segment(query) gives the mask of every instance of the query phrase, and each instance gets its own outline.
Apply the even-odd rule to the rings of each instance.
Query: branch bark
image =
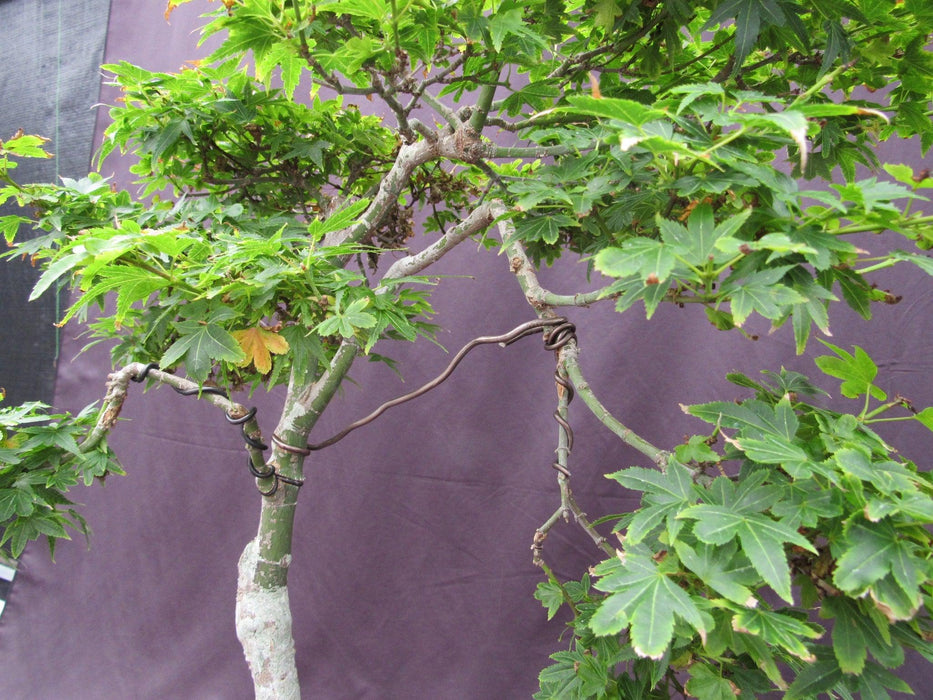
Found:
[[[572,340],[560,349],[560,362],[583,401],[600,421],[623,441],[648,457],[663,471],[671,454],[653,445],[616,419],[598,400],[581,373],[578,360],[579,350],[576,341]],[[598,300],[600,291],[570,297],[552,294],[541,287],[534,269],[521,243],[514,240],[514,228],[508,220],[502,219],[499,224],[499,231],[510,260],[510,267],[525,295],[528,302],[541,315],[553,312],[549,301],[579,298],[585,304]],[[507,212],[502,202],[496,202],[492,208],[497,217]],[[597,295],[597,299],[592,298],[593,293]]]

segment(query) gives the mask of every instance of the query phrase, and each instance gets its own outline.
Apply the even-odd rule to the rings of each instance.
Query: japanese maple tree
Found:
[[[44,137],[20,133],[0,143],[0,202],[13,198],[24,208],[0,221],[12,258],[43,266],[34,297],[65,283],[75,294],[60,322],[86,321],[94,338],[112,341],[114,369],[102,404],[71,417],[36,404],[0,409],[0,520],[3,542],[16,557],[30,540],[63,538],[86,524],[66,495],[70,487],[122,471],[106,440],[133,380],[163,383],[219,406],[242,430],[260,495],[259,530],[240,558],[236,624],[259,698],[298,697],[287,587],[294,519],[307,454],[332,442],[309,444],[309,433],[359,357],[379,358],[383,339],[431,338],[431,266],[466,240],[498,249],[529,303],[529,322],[509,333],[474,340],[505,343],[538,331],[556,352],[559,430],[556,469],[558,506],[534,535],[534,559],[545,575],[535,593],[550,615],[569,607],[571,635],[540,675],[540,698],[751,698],[780,689],[786,698],[880,696],[907,687],[895,674],[909,648],[931,660],[933,482],[924,467],[890,447],[875,426],[906,419],[933,429],[933,411],[888,394],[876,364],[862,349],[826,345],[816,364],[854,403],[849,413],[826,407],[820,386],[837,386],[788,371],[729,375],[748,398],[686,406],[701,432],[668,449],[653,445],[609,413],[596,396],[608,380],[582,376],[573,328],[560,309],[602,303],[651,317],[662,303],[684,306],[722,330],[741,333],[752,315],[792,327],[798,353],[828,328],[837,301],[869,319],[874,304],[894,301],[871,281],[873,271],[911,264],[933,275],[933,215],[924,212],[933,178],[904,164],[879,162],[876,145],[890,138],[913,139],[922,154],[933,145],[932,5],[925,0],[554,0],[441,2],[437,0],[227,0],[210,6],[202,36],[223,38],[207,60],[174,73],[154,72],[123,62],[104,67],[123,91],[99,153],[132,152],[141,193],[118,191],[101,174],[49,184],[20,184],[14,173],[19,159],[48,156]],[[644,493],[639,509],[588,521],[571,490],[568,403],[575,394],[615,435],[644,455],[646,462],[608,475],[622,487]],[[546,559],[545,537],[556,522],[576,522],[594,539],[593,566],[577,581],[560,581]],[[563,294],[542,288],[537,271],[562,256],[582,257],[602,288]],[[255,415],[234,399],[239,390],[286,385],[288,389],[275,432],[262,436]],[[868,251],[858,235],[886,231],[899,235],[900,247]],[[349,103],[350,96],[374,104],[371,114]],[[27,224],[43,235],[20,238]]]

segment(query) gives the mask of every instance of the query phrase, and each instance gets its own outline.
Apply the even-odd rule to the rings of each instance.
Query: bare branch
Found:
[[[536,309],[559,306],[588,306],[599,301],[616,298],[617,294],[608,293],[608,287],[595,290],[568,295],[557,294],[544,289],[540,284],[534,269],[523,247],[515,240],[515,230],[511,221],[502,218],[498,225],[501,239],[505,243],[510,262],[510,267],[529,303]],[[507,212],[503,204],[499,201],[494,212],[498,218]]]
[[[95,448],[100,442],[114,427],[127,396],[129,383],[138,377],[145,376],[170,386],[180,393],[195,396],[223,409],[229,419],[236,420],[250,415],[250,411],[240,404],[220,394],[204,391],[202,386],[191,380],[151,367],[138,362],[130,364],[108,376],[107,389],[98,421],[80,446],[81,451],[85,453]],[[248,436],[256,442],[261,444],[261,434],[257,421],[251,416],[242,426],[244,435]],[[251,462],[260,470],[264,463],[261,450],[247,443]]]
[[[560,349],[560,362],[583,401],[601,422],[627,444],[633,447],[647,456],[663,470],[671,454],[655,446],[618,421],[598,400],[581,373],[578,360],[578,347],[575,341],[571,340]],[[510,266],[518,281],[530,305],[541,315],[553,314],[548,300],[552,295],[541,288],[534,270],[521,244],[514,240],[510,243],[504,242],[514,238],[514,229],[509,221],[501,220],[499,226],[499,231],[510,259]],[[499,217],[507,211],[500,201],[493,205],[494,213]],[[590,301],[598,301],[600,291],[589,293],[597,296]],[[589,298],[588,295],[575,295],[567,298]]]
[[[669,451],[662,450],[635,433],[613,416],[597,398],[582,374],[578,361],[579,347],[574,343],[568,343],[561,351],[561,360],[566,368],[568,375],[581,399],[586,404],[597,419],[624,442],[648,457],[659,467],[664,471],[671,455]]]
[[[332,246],[347,242],[358,242],[364,239],[378,227],[384,217],[398,200],[399,195],[408,185],[410,175],[416,167],[437,158],[441,158],[474,163],[484,156],[484,148],[477,133],[469,127],[461,124],[455,132],[432,140],[424,140],[402,146],[392,167],[380,183],[378,191],[366,211],[355,224],[325,237],[324,246]]]
[[[450,250],[467,238],[487,228],[493,221],[492,207],[488,204],[482,204],[471,212],[466,219],[446,233],[431,245],[419,252],[405,257],[395,262],[382,278],[383,282],[392,279],[416,274],[425,268],[437,261]]]
[[[357,242],[364,239],[368,234],[377,228],[380,222],[398,199],[399,195],[407,185],[410,174],[417,166],[427,162],[438,155],[436,142],[425,140],[402,146],[392,167],[380,183],[378,191],[366,211],[354,225],[327,235],[324,241],[324,246],[333,246],[348,242]]]

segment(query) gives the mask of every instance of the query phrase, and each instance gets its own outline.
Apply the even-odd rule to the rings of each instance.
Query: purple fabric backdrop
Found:
[[[531,535],[560,502],[551,463],[556,437],[553,359],[534,338],[507,348],[483,347],[473,352],[446,384],[417,401],[395,408],[338,444],[311,457],[298,511],[295,553],[290,579],[298,662],[307,698],[529,698],[549,654],[562,648],[560,621],[549,622],[532,594],[542,574],[530,561]],[[40,545],[27,549],[13,598],[0,628],[0,698],[249,698],[251,681],[233,630],[236,559],[257,525],[259,497],[247,473],[239,434],[217,412],[165,389],[148,392],[135,387],[112,441],[129,474],[77,494],[94,532],[90,552],[78,541],[61,545],[54,565]],[[795,357],[789,328],[756,342],[716,331],[693,309],[662,308],[650,324],[636,310],[619,317],[607,305],[569,313],[577,325],[584,372],[607,407],[646,438],[668,448],[702,425],[683,415],[677,404],[738,397],[742,393],[723,379],[727,371],[790,368],[811,372],[812,359]],[[878,322],[870,326],[841,308],[834,316],[834,343],[859,343],[880,362],[889,387],[924,405],[933,403],[930,314],[933,309],[933,285],[915,270],[896,268],[884,282],[906,298],[899,306],[877,308]],[[499,333],[533,317],[503,258],[466,244],[442,262],[437,272],[472,275],[444,280],[433,297],[446,348],[454,350],[474,336]],[[113,4],[106,60],[128,59],[150,68],[173,69],[197,55],[191,30],[201,3],[178,8],[169,27],[162,20],[163,3],[124,0]],[[349,386],[316,427],[315,436],[326,437],[382,402],[436,375],[450,359],[432,344],[421,343],[383,350],[399,360],[406,383],[381,366],[359,363]],[[643,461],[597,424],[578,400],[570,409],[576,440],[570,463],[576,497],[592,516],[621,511],[635,504],[601,475]],[[78,356],[77,329],[67,329],[55,404],[75,410],[102,395],[108,359],[103,348]],[[600,554],[574,526],[557,527],[545,544],[545,555],[560,576],[579,576]],[[929,452],[930,434],[911,424],[885,431],[885,436],[919,459]],[[543,275],[554,291],[577,291],[584,276],[583,264],[568,260]],[[254,395],[265,435],[272,431],[282,391]],[[878,236],[863,243],[870,248],[884,244]]]

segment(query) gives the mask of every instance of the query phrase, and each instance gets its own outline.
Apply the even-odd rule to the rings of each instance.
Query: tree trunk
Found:
[[[295,512],[300,485],[303,481],[304,454],[302,450],[314,425],[352,365],[358,351],[356,344],[344,343],[337,351],[329,368],[318,377],[297,376],[293,370],[281,417],[275,433],[277,441],[267,465],[289,480],[280,482],[276,476],[258,479],[259,488],[270,495],[263,496],[258,535],[246,545],[239,561],[236,618],[237,633],[253,677],[255,695],[258,700],[292,700],[300,697],[287,584],[287,576],[292,554],[292,539]],[[279,444],[291,445],[293,449],[283,449]]]
[[[285,579],[291,555],[286,553],[277,563],[260,560],[259,534],[246,545],[240,558],[236,610],[236,630],[252,675],[256,700],[296,700],[301,697],[296,664],[288,591]],[[272,568],[280,569],[283,584],[263,584],[261,572]]]

